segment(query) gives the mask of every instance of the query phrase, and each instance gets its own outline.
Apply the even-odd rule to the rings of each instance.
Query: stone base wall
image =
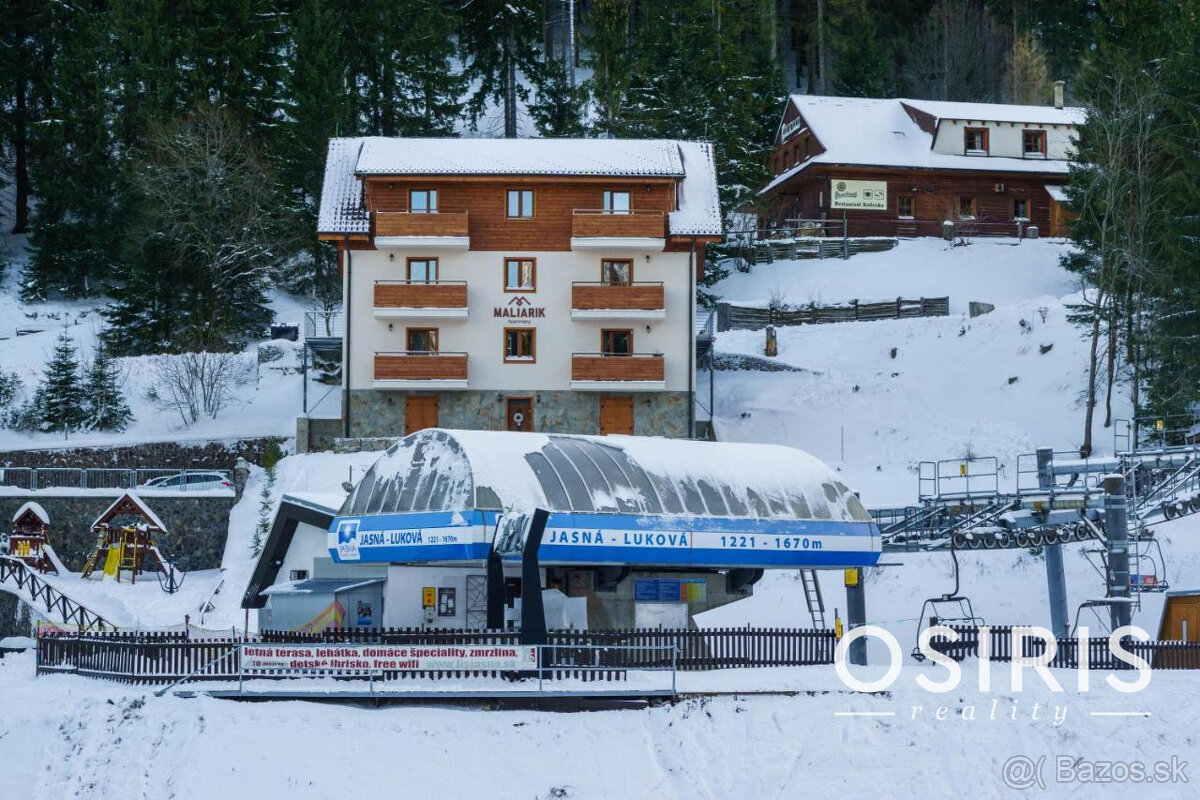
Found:
[[[154,468],[233,469],[239,457],[255,464],[261,464],[263,452],[270,442],[275,442],[287,453],[287,439],[280,437],[263,437],[233,441],[187,442],[154,442],[124,446],[0,451],[0,467],[23,467],[40,468],[57,467],[134,469],[139,468]]]
[[[326,418],[312,418],[303,416],[297,418],[296,441],[296,449],[297,453],[328,451],[334,449],[334,440],[341,437],[343,433],[343,421],[339,418],[334,419]]]
[[[534,429],[539,432],[554,433],[600,434],[600,398],[606,393],[571,391],[540,391],[528,393],[534,398]],[[483,430],[506,430],[505,398],[522,395],[489,391],[439,391],[439,427]],[[366,389],[350,391],[350,437],[403,436],[406,392]],[[688,438],[688,404],[690,400],[688,392],[612,393],[607,394],[634,397],[634,435]]]
[[[142,499],[162,520],[169,530],[165,541],[159,541],[158,545],[165,555],[175,555],[177,567],[185,571],[220,567],[227,537],[230,511],[235,502],[233,497],[210,496],[196,497],[159,497],[147,496]],[[91,531],[91,523],[112,504],[118,495],[94,494],[75,496],[48,495],[43,493],[27,493],[20,495],[0,495],[0,524],[6,525],[18,508],[28,500],[35,500],[45,509],[50,518],[50,542],[66,567],[73,571],[80,571],[94,547],[95,539]]]

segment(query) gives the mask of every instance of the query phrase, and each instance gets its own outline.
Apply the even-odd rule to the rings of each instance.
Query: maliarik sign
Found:
[[[242,669],[244,673],[317,670],[324,671],[501,671],[536,669],[538,662],[536,647],[503,645],[405,646],[373,645],[265,645],[245,645],[242,650]]]
[[[833,179],[831,183],[831,209],[862,210],[887,210],[887,181],[868,181]]]

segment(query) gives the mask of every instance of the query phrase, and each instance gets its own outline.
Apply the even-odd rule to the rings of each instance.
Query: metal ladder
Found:
[[[800,569],[800,576],[805,596],[807,606],[815,628],[822,629],[826,628],[825,615],[825,609],[820,589],[819,581],[815,569]]]

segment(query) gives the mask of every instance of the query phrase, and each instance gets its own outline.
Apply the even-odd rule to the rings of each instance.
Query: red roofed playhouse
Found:
[[[1063,107],[1058,83],[1053,107],[895,99],[871,99],[802,95],[789,96],[777,133],[771,163],[774,179],[760,191],[763,228],[804,227],[803,220],[830,220],[840,236],[842,219],[850,236],[942,236],[944,220],[953,221],[960,229],[975,234],[1022,235],[1035,225],[1041,235],[1066,236],[1063,202],[1071,145],[1085,112],[1079,108]]]

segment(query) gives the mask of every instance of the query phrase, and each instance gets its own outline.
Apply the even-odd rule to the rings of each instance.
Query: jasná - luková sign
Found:
[[[538,664],[537,647],[510,645],[423,645],[411,646],[367,644],[363,645],[333,644],[317,645],[245,644],[241,654],[243,672],[318,671],[324,672],[431,671],[510,671],[536,669]]]

